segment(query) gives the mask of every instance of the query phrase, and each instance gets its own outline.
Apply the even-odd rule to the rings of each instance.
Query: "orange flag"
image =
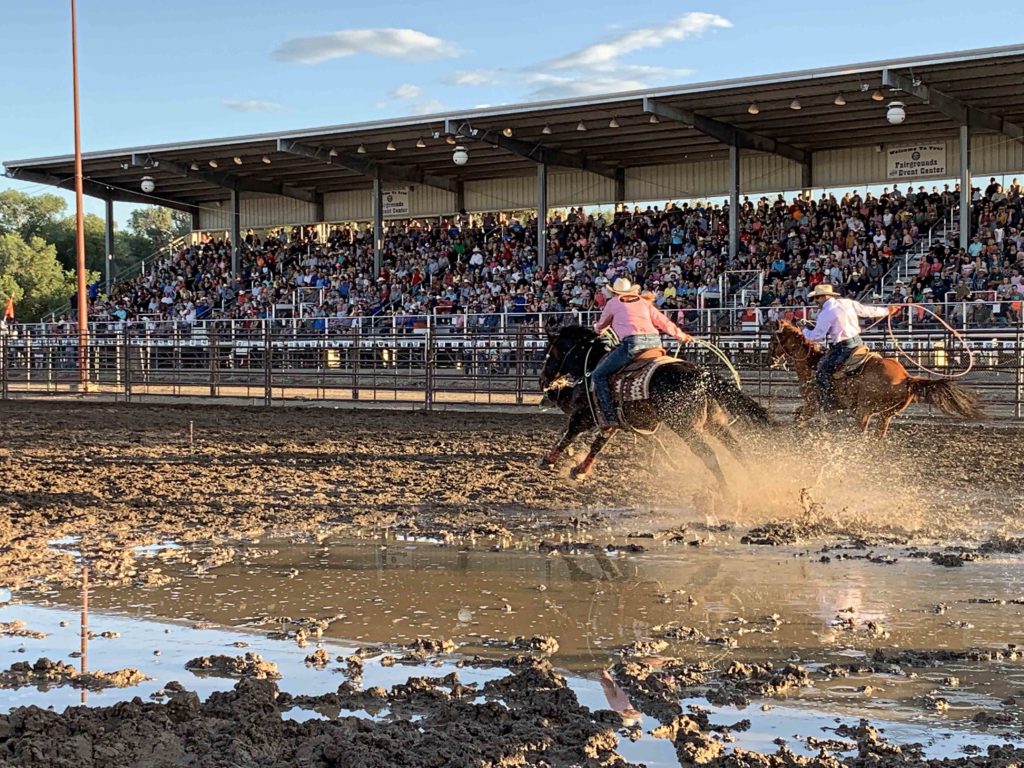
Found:
[[[7,300],[5,309],[3,314],[4,319],[14,319],[15,315],[15,307],[13,299],[14,298],[9,296]]]

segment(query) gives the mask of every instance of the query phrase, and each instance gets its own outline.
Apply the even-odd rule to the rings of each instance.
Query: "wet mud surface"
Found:
[[[121,406],[0,402],[0,713],[0,765],[653,766],[1014,765],[1024,758],[1024,657],[1016,644],[1024,612],[1024,514],[1019,490],[1024,432],[906,426],[885,446],[840,434],[824,446],[785,430],[745,441],[749,467],[722,460],[741,504],[726,507],[702,465],[671,434],[660,435],[672,459],[643,439],[619,437],[600,460],[595,480],[569,480],[570,458],[554,473],[535,464],[557,437],[560,420],[547,416]],[[87,671],[78,656],[77,600],[82,564],[89,565],[93,611]]]

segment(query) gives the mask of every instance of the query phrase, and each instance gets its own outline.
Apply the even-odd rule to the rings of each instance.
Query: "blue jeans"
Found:
[[[833,344],[819,362],[816,372],[816,381],[819,388],[821,409],[826,412],[838,410],[832,376],[837,371],[844,365],[856,347],[860,346],[862,342],[858,336],[847,340]]]
[[[615,421],[614,403],[608,379],[611,375],[625,367],[636,355],[645,350],[662,346],[660,334],[638,334],[624,338],[620,344],[602,358],[591,374],[598,406],[607,421]]]

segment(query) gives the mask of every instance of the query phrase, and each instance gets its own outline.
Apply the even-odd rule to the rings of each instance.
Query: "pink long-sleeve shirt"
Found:
[[[600,317],[594,327],[597,332],[601,332],[610,326],[621,340],[637,334],[653,334],[662,332],[671,336],[682,342],[690,341],[690,337],[670,320],[650,302],[640,297],[633,298],[616,296],[610,299],[605,306]]]

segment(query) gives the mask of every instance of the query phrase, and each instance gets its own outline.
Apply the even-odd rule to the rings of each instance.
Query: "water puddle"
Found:
[[[1024,606],[1013,601],[1024,595],[1024,570],[1017,558],[983,560],[952,569],[882,550],[827,562],[801,548],[690,547],[652,543],[645,553],[581,549],[581,555],[520,550],[484,551],[448,546],[423,536],[396,541],[335,541],[307,544],[268,540],[243,548],[231,560],[197,569],[210,555],[166,542],[135,548],[140,575],[153,567],[174,578],[164,585],[95,588],[91,592],[90,629],[99,636],[89,643],[89,668],[111,671],[132,665],[153,679],[137,687],[85,693],[71,688],[3,690],[0,708],[34,704],[59,710],[82,701],[99,706],[152,695],[174,680],[203,697],[233,687],[233,680],[188,672],[184,662],[201,655],[257,653],[280,667],[282,691],[313,696],[334,692],[345,679],[337,658],[349,656],[359,645],[405,643],[422,636],[453,639],[459,650],[425,666],[384,665],[379,656],[366,661],[363,685],[389,688],[414,676],[440,677],[456,671],[462,684],[487,682],[508,672],[457,664],[471,654],[500,658],[513,654],[513,637],[553,636],[558,646],[552,664],[570,673],[570,683],[583,704],[597,709],[610,706],[597,673],[616,661],[616,650],[631,643],[672,635],[663,655],[727,665],[732,661],[796,661],[818,674],[828,665],[869,661],[878,648],[891,655],[907,649],[950,650],[1001,647],[1018,637]],[[1024,700],[1024,663],[959,660],[896,675],[877,670],[824,679],[786,699],[753,699],[748,707],[710,706],[705,699],[683,701],[706,709],[713,723],[751,722],[728,746],[773,753],[780,737],[798,754],[817,754],[813,739],[836,738],[835,727],[867,717],[893,742],[926,744],[928,756],[957,755],[965,745],[1001,744],[1003,727],[984,728],[973,720],[979,712],[1012,711],[1018,733],[1023,712],[1011,699]],[[0,637],[2,666],[44,657],[71,662],[79,641],[76,590],[65,589],[12,597],[31,601],[0,606],[0,621],[22,620],[31,629],[46,632],[46,638]],[[621,740],[621,755],[649,765],[679,765],[672,743],[645,735],[658,724],[645,714],[640,741]],[[298,721],[352,716],[386,720],[392,712],[292,708],[281,716]],[[322,645],[333,661],[323,670],[308,665],[305,657],[318,646],[315,632],[303,648],[292,639],[297,621],[322,631]],[[929,705],[940,697],[946,704],[941,711]],[[70,538],[50,545],[75,546]]]

